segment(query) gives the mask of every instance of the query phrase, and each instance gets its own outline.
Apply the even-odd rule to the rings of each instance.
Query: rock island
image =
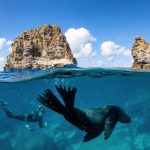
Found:
[[[59,26],[53,26],[49,25],[45,25],[37,28],[33,30],[29,30],[24,32],[19,36],[15,39],[12,45],[12,52],[7,58],[7,63],[5,66],[5,70],[9,69],[9,68],[30,69],[42,69],[56,67],[61,67],[67,64],[77,64],[77,62],[75,58],[74,58],[71,50],[65,36],[63,35]]]

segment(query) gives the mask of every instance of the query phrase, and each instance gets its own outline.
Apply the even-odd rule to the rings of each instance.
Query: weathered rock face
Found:
[[[143,38],[141,37],[137,37],[136,36],[135,41],[132,48],[132,55],[134,59],[134,62],[132,66],[133,69],[139,69],[150,70],[150,43],[145,42]]]
[[[21,68],[38,69],[49,68],[58,66],[62,66],[66,64],[75,64],[77,63],[75,58],[73,58],[73,55],[70,48],[65,36],[61,33],[61,29],[57,26],[44,25],[44,26],[34,29],[36,30],[31,30],[23,32],[20,36],[16,38],[12,45],[12,52],[7,58],[7,60],[6,69],[11,68]]]

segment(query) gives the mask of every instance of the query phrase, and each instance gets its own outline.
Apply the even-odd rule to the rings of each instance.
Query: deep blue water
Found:
[[[7,101],[10,108],[16,112],[30,112],[38,107],[40,104],[37,100],[38,95],[43,93],[45,89],[49,88],[60,98],[55,88],[55,85],[69,86],[78,88],[75,102],[75,106],[82,109],[91,108],[100,105],[114,104],[122,107],[131,117],[133,121],[129,124],[124,124],[118,123],[114,131],[109,139],[105,142],[103,134],[100,136],[86,143],[82,142],[85,133],[79,130],[68,122],[59,114],[45,107],[46,113],[44,117],[44,121],[48,126],[40,130],[37,123],[31,123],[32,131],[27,130],[25,127],[25,122],[20,121],[8,118],[0,106],[0,150],[77,150],[150,150],[150,108],[150,71],[135,71],[127,69],[120,69],[88,68],[84,69],[80,68],[61,68],[59,69],[45,70],[41,71],[21,70],[17,70],[17,72],[0,72],[0,100]]]

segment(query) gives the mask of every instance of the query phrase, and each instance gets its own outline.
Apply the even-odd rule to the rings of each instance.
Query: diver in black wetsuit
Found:
[[[21,113],[16,113],[12,111],[8,108],[8,106],[7,102],[0,101],[0,104],[8,117],[11,118],[18,120],[25,121],[26,125],[26,128],[30,130],[31,130],[33,129],[29,126],[29,122],[38,122],[40,128],[43,128],[44,127],[43,122],[43,116],[45,113],[45,112],[44,108],[40,106],[35,110],[30,113],[25,113],[27,114]]]
[[[77,90],[76,88],[72,88],[71,90],[70,86],[67,91],[65,87],[63,88],[60,86],[55,86],[57,90],[61,96],[63,100],[65,105],[62,104],[52,92],[50,89],[47,89],[43,95],[39,95],[38,100],[40,102],[52,110],[57,112],[63,115],[66,120],[81,130],[86,132],[86,134],[84,137],[83,141],[86,142],[95,138],[101,134],[104,130],[104,137],[106,141],[110,136],[114,129],[118,121],[122,123],[130,123],[131,119],[120,107],[113,105],[102,106],[95,108],[85,110],[81,110],[75,107],[74,106],[75,95]]]

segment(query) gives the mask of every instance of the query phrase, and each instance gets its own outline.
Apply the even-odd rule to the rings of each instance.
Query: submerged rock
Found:
[[[23,32],[20,36],[15,39],[12,45],[12,52],[7,58],[7,63],[5,67],[5,69],[12,68],[18,68],[37,69],[45,68],[58,67],[63,66],[67,64],[77,64],[77,62],[75,58],[74,58],[68,43],[65,36],[61,33],[61,31],[60,27],[56,26],[44,25],[44,26],[37,28],[36,29]]]
[[[150,43],[145,42],[145,40],[141,37],[139,36],[135,38],[135,41],[132,48],[132,55],[134,59],[134,60],[132,67],[134,69],[139,69],[150,70]]]

